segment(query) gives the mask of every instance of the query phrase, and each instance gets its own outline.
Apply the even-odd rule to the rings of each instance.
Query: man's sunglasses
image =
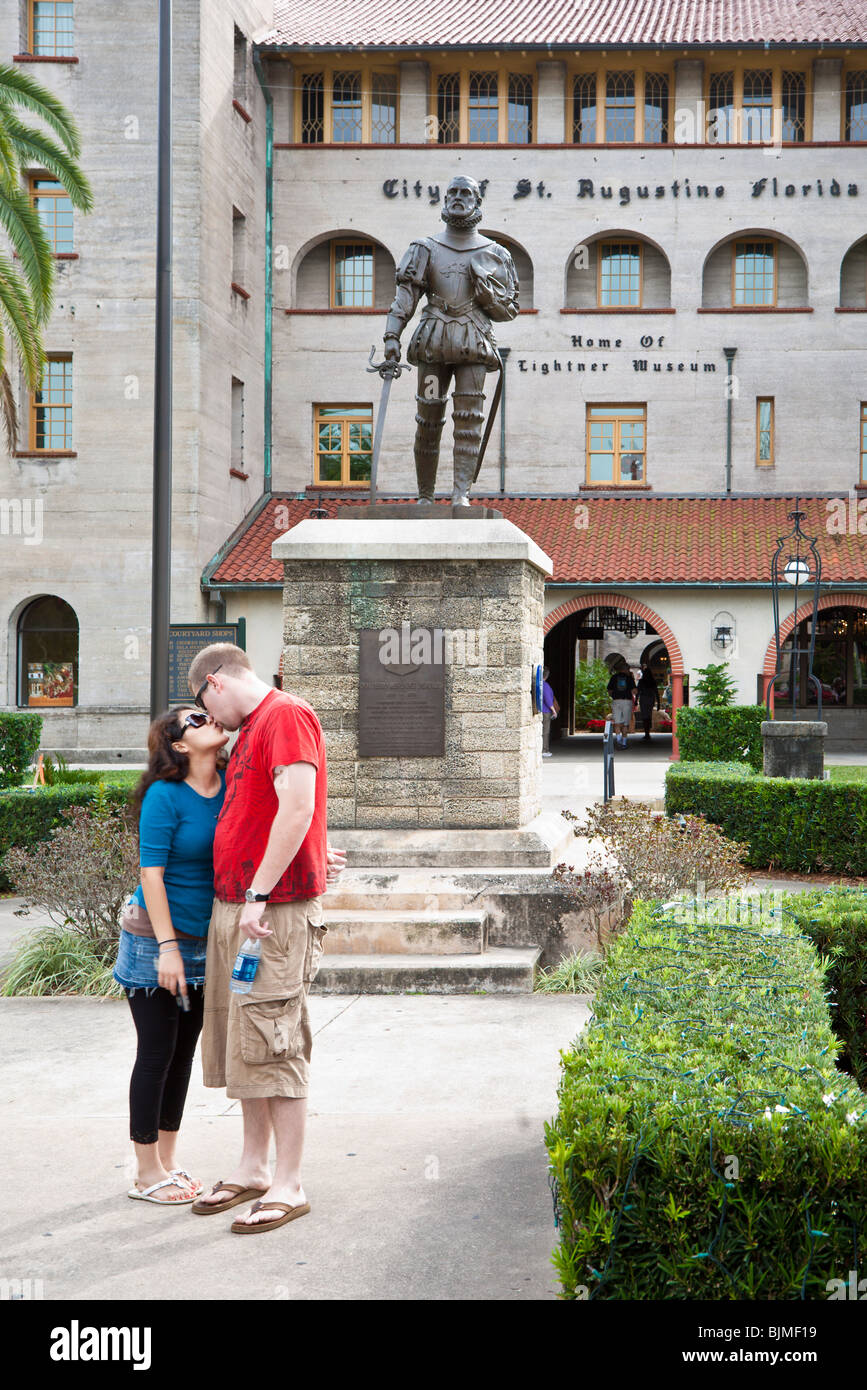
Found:
[[[202,713],[191,712],[181,723],[181,733],[189,727],[200,728],[212,721],[212,716],[206,712]]]
[[[195,704],[207,713],[206,707],[203,702],[203,697],[208,685],[208,678],[207,675],[195,696]],[[216,674],[222,667],[222,662],[213,672],[208,674]]]

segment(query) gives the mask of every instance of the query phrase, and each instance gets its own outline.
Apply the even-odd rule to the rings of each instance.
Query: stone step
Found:
[[[492,947],[481,953],[463,955],[423,954],[324,954],[311,992],[323,994],[361,994],[412,993],[439,994],[486,993],[532,993],[536,966],[541,954],[540,948]]]
[[[487,944],[487,913],[476,910],[405,910],[357,909],[325,909],[324,922],[328,929],[324,944],[324,952],[329,958],[336,955],[405,954],[465,955],[483,953]]]

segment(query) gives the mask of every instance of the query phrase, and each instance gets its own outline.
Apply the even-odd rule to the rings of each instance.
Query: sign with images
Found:
[[[51,706],[72,706],[74,702],[74,662],[54,662],[44,661],[28,663],[27,670],[28,696],[28,706],[40,707]]]
[[[205,647],[218,642],[229,642],[246,650],[246,619],[240,618],[237,622],[228,624],[170,625],[169,632],[169,704],[174,705],[190,702],[191,696],[187,680],[187,673],[194,657]]]

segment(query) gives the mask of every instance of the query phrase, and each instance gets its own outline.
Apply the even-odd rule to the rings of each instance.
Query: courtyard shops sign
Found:
[[[619,206],[626,206],[635,198],[639,200],[662,200],[667,198],[699,201],[724,198],[729,190],[726,184],[696,183],[687,177],[664,184],[616,185],[603,183],[590,178],[579,178],[575,195],[577,199],[617,200]],[[805,200],[859,196],[859,186],[855,183],[841,183],[835,178],[818,178],[806,183],[790,183],[774,176],[746,182],[746,189],[752,198],[760,200],[793,198]],[[404,178],[389,178],[382,183],[382,192],[387,199],[425,198],[434,206],[441,201],[443,189],[440,184],[429,184]],[[551,199],[555,191],[542,180],[535,182],[525,176],[514,183],[513,201],[528,198]],[[483,199],[492,181],[488,178],[478,181]]]

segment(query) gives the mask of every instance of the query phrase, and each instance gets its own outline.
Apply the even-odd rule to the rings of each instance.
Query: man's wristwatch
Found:
[[[245,902],[250,903],[268,902],[270,894],[266,893],[259,894],[254,892],[252,888],[248,888],[245,892]]]

